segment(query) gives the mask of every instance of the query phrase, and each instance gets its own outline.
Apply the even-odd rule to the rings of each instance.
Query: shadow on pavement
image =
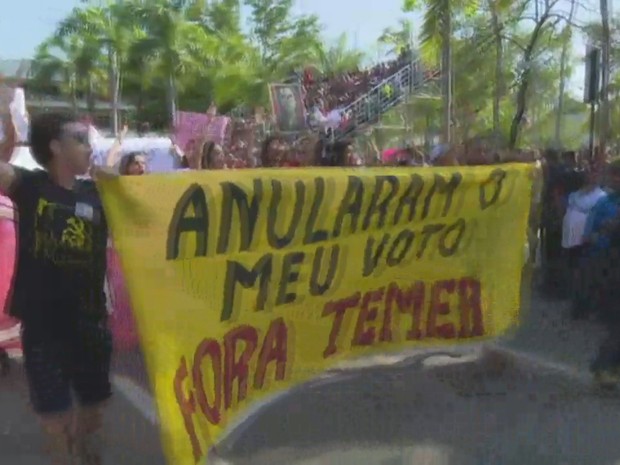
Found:
[[[278,402],[267,406],[239,431],[234,431],[217,446],[217,454],[223,462],[237,465],[286,464],[356,465],[361,464],[396,465],[404,464],[445,465],[555,465],[609,465],[620,462],[620,397],[602,396],[588,383],[564,373],[532,364],[501,352],[487,352],[479,357],[442,365],[423,354],[412,357],[398,366],[365,369],[296,389]]]

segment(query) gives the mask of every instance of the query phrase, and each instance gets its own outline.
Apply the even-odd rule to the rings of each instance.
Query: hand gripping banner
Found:
[[[125,275],[158,408],[164,446],[171,465],[201,464],[210,446],[253,405],[271,395],[304,382],[348,358],[418,346],[444,346],[496,337],[518,321],[522,270],[524,265],[534,165],[509,164],[486,167],[342,169],[338,168],[206,171],[121,178],[103,181],[100,186],[108,218]]]

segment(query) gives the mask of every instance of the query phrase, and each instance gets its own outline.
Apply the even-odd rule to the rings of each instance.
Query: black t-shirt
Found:
[[[72,327],[79,321],[106,321],[106,303],[104,287],[106,267],[107,225],[102,206],[95,184],[91,181],[77,181],[73,191],[63,188],[53,183],[45,171],[34,171],[18,170],[18,179],[11,197],[15,204],[19,217],[18,242],[19,254],[11,310],[11,314],[22,320],[26,326],[44,328]]]

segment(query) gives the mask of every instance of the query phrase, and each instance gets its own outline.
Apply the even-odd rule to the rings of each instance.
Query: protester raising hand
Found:
[[[107,153],[105,159],[105,166],[110,167],[110,168],[116,166],[121,157],[122,153],[122,143],[125,137],[128,132],[128,126],[125,124],[115,140],[112,146]]]

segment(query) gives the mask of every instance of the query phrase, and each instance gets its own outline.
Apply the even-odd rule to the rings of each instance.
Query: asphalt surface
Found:
[[[261,409],[220,443],[212,459],[217,464],[348,465],[370,464],[383,465],[620,465],[620,395],[603,393],[592,386],[587,373],[587,365],[605,332],[594,322],[569,322],[565,304],[535,299],[519,329],[499,342],[500,348],[464,347],[448,356],[418,351],[366,360],[345,370],[330,374],[294,390]],[[156,426],[148,414],[148,406],[129,390],[119,388],[110,406],[104,427],[107,444],[105,465],[164,465]],[[35,417],[29,412],[22,370],[17,366],[8,378],[0,379],[0,465],[37,465],[46,463],[40,453],[40,437]],[[118,387],[127,382],[139,393],[148,388],[140,353],[117,354],[114,371]]]
[[[38,424],[36,418],[29,408],[26,387],[23,370],[20,364],[13,363],[11,372],[7,378],[0,378],[0,465],[48,465],[42,454],[42,442]],[[127,465],[134,464],[166,465],[161,449],[157,427],[137,409],[128,398],[117,390],[108,408],[104,421],[104,437],[107,445],[104,465]],[[144,378],[140,367],[136,365],[135,378]]]

